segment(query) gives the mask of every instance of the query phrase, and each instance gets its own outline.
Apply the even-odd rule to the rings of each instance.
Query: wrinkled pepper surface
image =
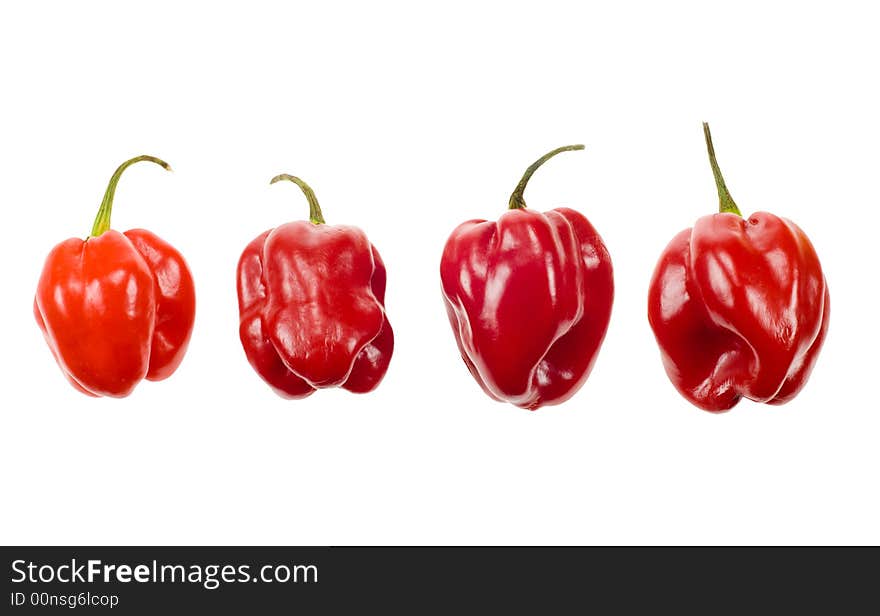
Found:
[[[809,239],[795,223],[767,212],[758,212],[745,219],[732,199],[719,170],[708,126],[704,123],[704,134],[720,200],[719,213],[701,217],[693,227],[677,234],[663,252],[653,274],[648,297],[648,318],[658,343],[667,374],[680,393],[694,405],[711,412],[729,411],[743,396],[760,403],[781,404],[793,399],[805,384],[815,364],[827,332],[830,307],[829,293],[818,257]]]
[[[444,247],[440,268],[443,298],[461,356],[476,381],[491,398],[531,410],[564,402],[580,388],[590,374],[609,324],[614,292],[611,258],[598,232],[583,215],[569,208],[557,208],[541,214],[526,207],[523,195],[527,183],[537,168],[560,152],[584,148],[580,145],[557,148],[530,166],[509,200],[509,210],[496,221],[470,220],[455,228]]]
[[[184,355],[191,336],[195,313],[195,296],[193,280],[186,262],[178,251],[154,234],[143,229],[134,229],[121,233],[110,229],[110,218],[116,186],[123,171],[136,162],[149,161],[169,169],[168,163],[150,156],[139,156],[122,164],[111,178],[88,239],[72,238],[57,245],[47,257],[39,280],[34,303],[34,314],[48,344],[63,373],[77,390],[92,396],[123,397],[129,395],[142,379],[157,381],[167,378],[177,369]]]
[[[293,176],[282,174],[272,179],[272,183],[285,179],[297,184],[306,196],[310,207],[310,220],[290,222],[260,234],[244,250],[238,263],[237,282],[240,316],[240,339],[248,360],[254,369],[279,396],[292,399],[304,398],[318,389],[340,386],[355,393],[366,393],[376,388],[386,373],[393,351],[394,337],[384,306],[386,271],[382,259],[363,231],[356,227],[326,224],[314,193],[306,183]]]

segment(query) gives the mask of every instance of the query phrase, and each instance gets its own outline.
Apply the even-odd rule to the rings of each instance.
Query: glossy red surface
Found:
[[[47,257],[38,285],[34,305],[35,317],[54,356],[65,375],[78,390],[89,395],[123,397],[129,394],[142,379],[161,380],[171,375],[180,364],[191,336],[195,311],[195,295],[192,277],[184,259],[175,249],[147,230],[134,230],[121,233],[111,230],[86,240],[71,238],[57,245]]]
[[[366,393],[377,387],[387,370],[393,351],[393,332],[384,309],[386,273],[383,261],[364,233],[358,228],[299,221],[285,224],[259,235],[245,249],[239,260],[237,282],[240,316],[240,338],[249,362],[259,375],[283,398],[304,398],[318,389],[339,386],[357,393]]]
[[[498,221],[468,220],[453,231],[444,248],[440,269],[444,302],[461,355],[471,374],[489,396],[530,410],[566,401],[583,385],[591,370],[608,327],[613,299],[613,275],[610,256],[598,233],[584,216],[566,207],[542,213],[523,208],[506,211]]]
[[[648,314],[669,378],[684,397],[702,409],[716,412],[731,409],[742,397],[778,405],[792,399],[806,383],[826,335],[830,310],[829,293],[819,260],[807,236],[793,222],[762,211],[745,219],[734,213],[720,213],[699,218],[694,227],[678,234],[664,250],[656,267],[649,290]]]

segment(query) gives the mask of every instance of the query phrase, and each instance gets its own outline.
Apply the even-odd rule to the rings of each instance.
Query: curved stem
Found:
[[[117,185],[122,174],[129,166],[138,162],[145,161],[152,162],[161,166],[165,169],[170,171],[171,167],[168,163],[156,157],[145,155],[141,155],[125,162],[118,167],[110,179],[109,183],[92,227],[90,237],[97,237],[110,229],[111,215],[114,196]]]
[[[279,174],[270,180],[270,185],[279,181],[286,180],[295,183],[302,191],[306,197],[309,204],[309,218],[311,223],[318,224],[325,224],[321,209],[313,190],[304,181],[297,177],[287,174]]]
[[[711,135],[708,123],[703,122],[703,127],[710,163],[717,187],[720,202],[719,209],[719,213],[732,213],[741,216],[743,216],[729,193],[717,162]]]
[[[583,150],[585,146],[581,144],[560,147],[553,150],[540,158],[528,167],[522,178],[509,199],[509,209],[519,209],[527,207],[524,200],[524,191],[529,180],[537,169],[551,158],[562,152],[578,150]]]

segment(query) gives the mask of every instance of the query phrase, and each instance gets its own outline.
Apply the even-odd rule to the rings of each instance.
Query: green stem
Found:
[[[708,123],[703,122],[704,134],[711,166],[717,188],[720,203],[719,208],[719,213],[732,213],[741,216],[743,216],[729,193],[717,162],[711,135]]]
[[[170,171],[171,169],[170,165],[164,161],[155,157],[146,155],[141,155],[125,162],[119,166],[112,176],[110,180],[92,227],[90,237],[97,237],[110,229],[112,208],[116,187],[123,172],[131,165],[143,161],[148,161],[157,164]]]
[[[297,177],[287,174],[279,174],[270,180],[270,185],[279,181],[286,180],[295,183],[302,191],[306,197],[309,204],[309,220],[314,224],[325,224],[321,209],[313,190],[304,181]]]
[[[526,208],[526,204],[524,198],[524,191],[529,180],[537,169],[551,158],[562,152],[579,150],[583,150],[585,146],[580,144],[560,147],[555,149],[541,157],[530,166],[528,168],[509,199],[509,209],[517,209]]]

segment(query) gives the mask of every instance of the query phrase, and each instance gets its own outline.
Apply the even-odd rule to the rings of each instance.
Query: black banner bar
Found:
[[[696,611],[704,613],[733,608],[749,613],[771,609],[788,612],[799,605],[828,613],[876,613],[880,605],[875,587],[878,571],[873,550],[852,548],[502,548],[197,547],[2,547],[3,614],[101,613],[116,614],[201,613],[268,614],[364,612],[417,614],[430,610],[494,613],[505,607],[545,614],[589,611],[635,613]]]

